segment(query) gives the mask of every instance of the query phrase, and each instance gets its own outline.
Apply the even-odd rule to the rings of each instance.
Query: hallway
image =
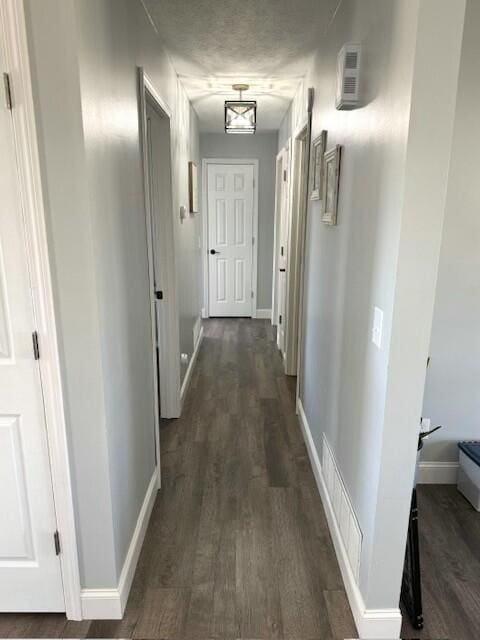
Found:
[[[0,637],[37,637],[210,638],[294,638],[298,640],[332,640],[357,637],[320,499],[294,410],[295,381],[284,376],[271,325],[266,320],[205,320],[205,335],[181,420],[163,422],[162,431],[162,488],[155,505],[123,621],[66,622],[63,615],[0,615]]]

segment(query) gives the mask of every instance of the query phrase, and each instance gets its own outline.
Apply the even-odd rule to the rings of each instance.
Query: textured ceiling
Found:
[[[278,128],[298,85],[308,66],[309,61],[341,0],[142,0],[171,57],[175,68],[199,117],[201,131],[223,131],[223,104],[225,99],[238,97],[229,87],[235,82],[247,82],[253,88],[243,96],[257,100],[258,130],[270,130]]]

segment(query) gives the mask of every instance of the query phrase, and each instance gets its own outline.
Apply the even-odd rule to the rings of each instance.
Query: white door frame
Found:
[[[274,240],[272,286],[272,299],[271,322],[273,326],[277,326],[277,319],[278,315],[277,311],[278,297],[277,286],[278,288],[278,255],[279,233],[280,218],[282,198],[283,168],[283,159],[284,151],[283,149],[276,155],[275,172],[275,202],[274,225]]]
[[[285,350],[284,366],[286,375],[298,375],[298,352],[301,314],[301,293],[304,256],[304,241],[306,218],[306,196],[309,154],[308,143],[308,120],[300,125],[292,137],[291,154],[291,163],[288,226],[288,253],[286,288]]]
[[[304,296],[305,276],[305,250],[306,244],[307,222],[309,207],[309,190],[311,165],[310,167],[311,146],[312,114],[311,109],[309,112],[306,134],[306,152],[304,172],[303,177],[304,181],[301,196],[303,200],[303,213],[302,228],[300,231],[300,261],[299,284],[298,313],[297,360],[296,366],[297,370],[296,401],[296,407],[301,396],[303,379],[302,376],[302,360],[304,352],[304,308],[305,300]]]
[[[202,160],[202,208],[203,214],[202,227],[203,243],[202,241],[203,263],[204,297],[204,303],[202,311],[202,318],[209,318],[209,272],[208,249],[208,166],[216,164],[237,165],[253,165],[254,174],[252,236],[253,237],[252,248],[252,261],[251,290],[253,291],[252,304],[252,318],[257,318],[257,272],[258,250],[258,209],[259,159],[206,158]]]
[[[173,192],[172,167],[172,152],[173,148],[171,134],[172,115],[169,108],[159,95],[150,79],[143,68],[138,68],[139,84],[139,102],[142,148],[144,190],[150,287],[150,308],[152,328],[152,355],[154,367],[154,379],[155,391],[158,387],[157,362],[155,329],[156,323],[156,300],[153,288],[154,281],[153,248],[148,151],[146,122],[147,118],[146,109],[148,100],[169,122],[170,128],[170,178],[171,192],[166,196],[169,201],[162,214],[162,229],[167,239],[163,246],[165,271],[162,275],[163,299],[160,312],[161,326],[159,341],[160,394],[161,398],[160,409],[158,405],[158,393],[155,394],[156,446],[157,463],[160,467],[159,415],[164,418],[176,418],[180,416],[181,408],[179,316],[176,281],[175,246],[172,196]]]
[[[0,71],[8,72],[13,91],[12,117],[19,176],[19,194],[26,232],[28,265],[31,279],[34,314],[41,355],[39,362],[55,510],[57,525],[61,541],[60,561],[65,601],[65,611],[68,619],[81,621],[80,579],[73,496],[70,469],[70,460],[67,438],[62,383],[46,230],[44,199],[41,176],[25,17],[23,2],[16,0],[0,0],[0,27],[3,33],[7,68]]]
[[[289,176],[290,168],[289,156],[290,146],[290,138],[288,138],[285,145],[279,152],[276,157],[275,198],[274,237],[273,267],[272,282],[272,305],[271,322],[273,326],[277,326],[278,322],[278,285],[279,281],[278,274],[278,259],[280,244],[280,229],[282,214],[282,207],[286,205],[288,209],[289,195],[288,190],[290,186]],[[287,195],[286,197],[287,203],[284,202],[283,185],[283,174],[285,170],[287,173]],[[279,164],[281,167],[279,171]]]

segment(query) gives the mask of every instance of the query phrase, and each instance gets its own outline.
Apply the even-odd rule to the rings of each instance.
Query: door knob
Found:
[[[210,252],[211,256],[212,255],[219,253],[221,253],[215,250],[216,249],[211,249]]]

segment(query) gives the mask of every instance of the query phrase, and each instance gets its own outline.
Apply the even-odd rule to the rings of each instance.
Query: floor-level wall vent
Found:
[[[358,522],[350,499],[341,475],[332,450],[324,434],[323,438],[322,459],[322,470],[330,500],[332,505],[337,523],[349,560],[352,571],[358,583],[362,541],[362,533]]]

